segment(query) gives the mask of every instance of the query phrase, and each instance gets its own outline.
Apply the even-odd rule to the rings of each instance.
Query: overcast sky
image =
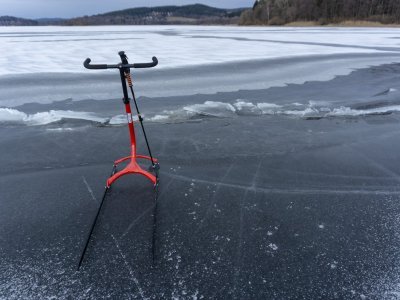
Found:
[[[184,5],[197,3],[201,3],[215,7],[226,8],[249,7],[253,5],[254,0],[213,0],[164,0],[0,0],[0,16],[5,15],[28,18],[55,17],[71,17],[89,15],[127,8],[142,6],[179,5]]]

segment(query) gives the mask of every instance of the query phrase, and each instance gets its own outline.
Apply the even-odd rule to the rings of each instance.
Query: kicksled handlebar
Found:
[[[90,69],[112,69],[114,68],[119,69],[140,68],[150,68],[154,67],[158,65],[158,59],[155,57],[152,58],[152,63],[141,63],[127,64],[121,63],[113,65],[101,64],[90,64],[91,60],[90,57],[86,59],[83,64],[85,68]]]

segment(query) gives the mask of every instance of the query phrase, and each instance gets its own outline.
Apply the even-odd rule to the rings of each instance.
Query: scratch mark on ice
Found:
[[[214,204],[215,204],[216,196],[220,188],[221,184],[222,183],[218,184],[209,205],[208,206],[207,210],[198,227],[195,233],[196,234],[202,227],[204,223],[204,222],[208,217]],[[226,170],[225,174],[221,177],[220,181],[223,182],[231,171],[233,167],[233,164],[231,164],[229,168]]]
[[[117,249],[118,249],[119,253],[121,256],[129,272],[130,276],[132,280],[135,284],[137,288],[142,299],[146,299],[146,298],[142,289],[140,286],[139,282],[134,273],[132,269],[128,263],[126,259],[126,257],[123,253],[115,237],[111,233],[111,236],[113,239]]]
[[[243,222],[244,218],[244,211],[243,207],[244,203],[247,198],[249,192],[248,188],[241,199],[240,204],[240,220],[239,235],[239,239],[237,247],[237,251],[235,256],[235,263],[233,277],[234,275],[233,282],[233,286],[234,298],[237,299],[241,299],[240,295],[241,294],[237,295],[240,290],[238,292],[238,286],[237,288],[239,277],[240,277],[241,267],[242,250],[243,242],[243,228],[244,226]]]
[[[254,190],[256,190],[256,180],[258,179],[260,168],[261,168],[262,160],[260,159],[255,173],[254,177],[252,181],[251,189]]]
[[[121,238],[125,237],[134,226],[150,211],[154,209],[155,204],[151,204],[153,205],[146,210],[139,216],[130,223],[128,227],[121,236],[120,238]],[[157,200],[158,201],[172,183],[175,179],[176,178],[172,178],[165,187],[164,187],[162,192],[158,195]]]
[[[86,176],[82,176],[83,181],[87,189],[93,200],[97,203],[98,203],[98,202],[95,196],[94,195],[94,194],[85,177]]]
[[[389,189],[383,190],[361,190],[341,189],[343,190],[335,189],[325,189],[317,188],[313,189],[295,188],[279,189],[281,188],[273,188],[255,187],[241,184],[237,184],[214,181],[207,180],[203,179],[191,178],[185,176],[179,175],[164,172],[160,172],[168,176],[173,177],[180,180],[185,181],[189,181],[196,180],[197,183],[201,183],[211,185],[218,185],[223,187],[234,188],[244,190],[251,190],[257,192],[270,193],[289,194],[297,195],[301,194],[304,195],[331,194],[335,195],[339,194],[346,195],[352,194],[359,195],[400,195],[400,191],[394,190],[387,190],[394,187],[386,187]]]
[[[135,219],[133,220],[125,231],[121,236],[121,238],[125,237],[134,226],[149,212],[153,209],[155,205],[153,204],[152,206],[147,209],[140,215]]]

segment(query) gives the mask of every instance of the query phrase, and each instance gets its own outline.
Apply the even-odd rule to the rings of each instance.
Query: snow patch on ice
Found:
[[[59,128],[50,128],[46,129],[47,131],[52,132],[64,132],[73,131],[76,129],[68,127],[65,128],[61,127]]]
[[[166,114],[164,115],[156,115],[150,118],[149,117],[149,121],[155,122],[159,122],[168,120],[170,117],[170,116]]]
[[[263,114],[274,114],[278,112],[282,107],[283,106],[272,103],[257,103],[257,107],[261,110]]]
[[[53,123],[58,122],[64,119],[74,119],[85,120],[95,122],[104,123],[108,119],[97,116],[93,113],[88,112],[84,112],[56,110],[52,110],[45,112],[40,112],[32,114],[27,114],[18,110],[9,108],[0,108],[0,123],[16,123],[30,125],[45,125]]]
[[[304,118],[313,117],[323,118],[338,117],[354,117],[374,115],[389,114],[397,112],[400,112],[400,105],[392,105],[386,106],[367,109],[356,109],[349,107],[344,106],[338,107],[329,107],[329,104],[324,102],[311,101],[307,104],[299,104],[299,103],[288,105],[284,105],[280,106],[275,104],[267,103],[258,103],[257,106],[262,110],[264,115],[280,115],[295,116]],[[295,104],[296,108],[294,106]]]
[[[274,251],[278,250],[278,246],[275,244],[271,243],[267,246]]]
[[[379,52],[372,47],[393,47],[397,46],[397,40],[385,38],[393,32],[389,29],[379,29],[379,33],[371,29],[365,31],[344,29],[335,29],[341,34],[333,34],[327,29],[304,29],[300,31],[292,28],[254,28],[251,35],[257,39],[249,38],[248,28],[219,27],[207,26],[200,29],[189,26],[152,26],[151,28],[136,26],[133,30],[132,26],[102,26],[101,29],[95,26],[68,28],[68,35],[63,27],[51,26],[39,27],[40,31],[33,31],[31,27],[7,27],[2,30],[2,50],[4,57],[0,59],[2,63],[1,75],[6,74],[42,72],[86,72],[82,65],[82,53],[90,53],[94,63],[110,63],[116,61],[115,51],[110,51],[110,47],[102,47],[108,39],[113,39],[113,49],[124,49],[129,53],[134,53],[136,61],[149,61],[149,43],[156,49],[157,56],[162,58],[159,68],[184,67],[191,65],[200,65],[241,61],[246,61],[256,59],[271,59],[285,57],[348,53],[374,53]],[[293,44],[276,47],[272,39],[278,42],[289,43],[295,41],[301,41],[305,44]],[[324,45],[328,39],[330,43],[346,45],[348,47],[334,47],[330,45]],[[126,39],[142,39],[141,43],[126,43]],[[173,28],[176,34],[165,34]],[[63,57],[63,64],[59,63],[58,57]],[[20,35],[16,44],[15,34]],[[348,44],[356,46],[349,49]],[[15,57],[22,58],[15,61]],[[367,49],[361,47],[371,47]]]
[[[321,101],[310,101],[304,104],[296,103],[284,104],[280,105],[275,103],[261,102],[257,103],[240,99],[232,103],[213,101],[205,101],[204,103],[194,104],[181,107],[174,110],[165,110],[144,119],[148,122],[158,122],[162,123],[175,122],[197,121],[207,117],[225,118],[239,116],[258,116],[265,115],[312,119],[331,118],[353,118],[374,115],[382,115],[400,112],[400,105],[389,105],[377,107],[371,107],[365,106],[359,109],[345,106],[333,107],[328,103]],[[92,112],[86,112],[67,110],[53,110],[29,114],[13,108],[0,108],[0,124],[19,124],[31,126],[46,125],[64,120],[81,120],[113,126],[114,125],[123,125],[127,124],[127,118],[125,114],[105,117]],[[136,123],[139,119],[134,114],[133,119]],[[66,131],[70,130],[65,128],[63,129],[55,129],[53,130]]]
[[[110,119],[108,123],[111,125],[119,125],[127,123],[127,116],[125,115],[117,115],[115,116],[114,116]]]
[[[127,115],[125,114],[122,114],[118,115],[111,117],[107,123],[107,124],[112,125],[123,125],[128,123]],[[132,115],[132,118],[134,122],[138,121],[138,116],[134,115]],[[143,115],[142,115],[143,117],[145,116]]]
[[[390,106],[383,107],[368,109],[364,109],[360,110],[354,109],[347,107],[343,107],[333,109],[332,111],[326,114],[326,116],[362,116],[366,115],[383,114],[387,114],[395,112],[400,112],[400,105],[392,105]]]
[[[256,105],[251,102],[247,102],[241,99],[238,99],[233,105],[238,115],[258,115],[262,114],[262,110]]]
[[[24,113],[14,109],[8,108],[0,108],[0,122],[23,122],[27,117],[28,116]]]
[[[235,107],[229,103],[222,102],[208,101],[207,101],[203,103],[205,104],[196,104],[188,106],[183,107],[183,110],[193,113],[201,115],[219,117],[226,117],[236,112]]]
[[[318,110],[314,109],[309,107],[310,108],[306,108],[303,110],[289,110],[277,112],[280,114],[285,115],[299,116],[302,117],[313,114],[318,113]]]

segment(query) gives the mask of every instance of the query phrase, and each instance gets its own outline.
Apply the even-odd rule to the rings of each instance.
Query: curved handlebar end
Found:
[[[105,64],[100,64],[92,65],[90,64],[91,60],[92,59],[88,58],[84,61],[84,67],[88,69],[106,69],[109,67]]]
[[[158,59],[155,57],[153,57],[152,60],[154,62],[150,63],[137,63],[133,64],[133,67],[136,68],[150,68],[154,67],[158,65]]]
[[[90,65],[89,65],[91,61],[90,57],[89,59],[88,57],[84,62],[83,64],[85,68],[90,69]]]

